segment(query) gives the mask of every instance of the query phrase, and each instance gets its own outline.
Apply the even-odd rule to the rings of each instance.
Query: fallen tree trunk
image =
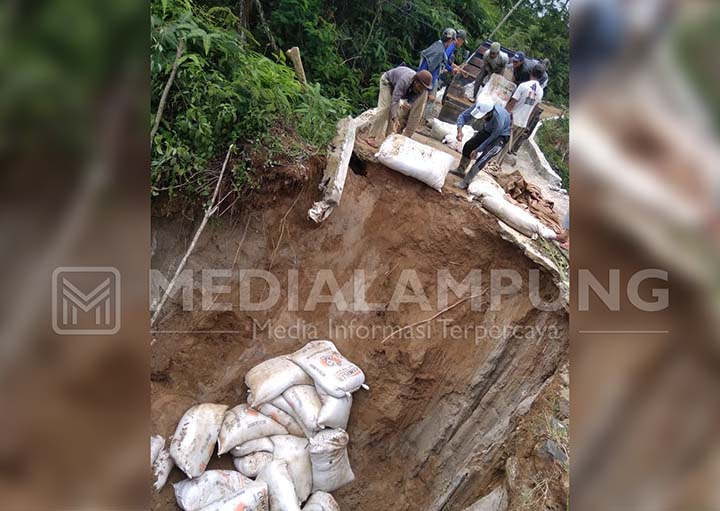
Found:
[[[340,203],[349,164],[353,151],[357,126],[351,116],[339,120],[337,127],[337,133],[331,144],[331,150],[322,180],[319,187],[323,194],[323,198],[314,204],[308,212],[308,217],[318,224],[324,221]]]

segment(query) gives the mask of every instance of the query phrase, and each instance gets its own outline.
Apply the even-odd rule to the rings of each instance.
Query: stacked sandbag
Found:
[[[170,454],[176,465],[190,478],[199,477],[204,471],[211,457],[220,432],[227,406],[218,404],[206,403],[191,407],[182,417],[172,438],[170,449]]]
[[[162,490],[174,465],[173,460],[169,452],[165,447],[165,439],[159,435],[151,436],[151,465],[154,479],[155,479],[153,486],[156,491]]]
[[[339,507],[330,493],[354,480],[347,451],[349,436],[346,431],[353,402],[352,393],[365,386],[363,371],[343,356],[331,341],[312,341],[294,353],[270,359],[252,368],[244,378],[249,390],[247,403],[229,408],[225,405],[206,403],[193,406],[183,415],[172,438],[167,458],[172,465],[163,464],[156,475],[156,487],[162,487],[174,462],[189,478],[174,485],[178,505],[185,511],[302,511],[338,511]],[[231,453],[235,470],[205,470],[216,444],[218,456]],[[156,436],[151,438],[151,465],[161,464],[165,439]]]
[[[455,158],[451,155],[442,150],[436,149],[399,134],[392,134],[385,139],[375,157],[384,165],[391,169],[416,179],[441,192],[448,173],[455,163]]]
[[[194,479],[187,479],[174,484],[176,500],[180,508],[186,511],[208,511],[212,510],[223,511],[233,511],[240,509],[247,511],[269,511],[268,502],[268,487],[263,481],[255,481],[242,475],[238,472],[226,470],[211,470]]]
[[[339,506],[331,494],[319,491],[313,494],[301,510],[304,511],[340,511]]]

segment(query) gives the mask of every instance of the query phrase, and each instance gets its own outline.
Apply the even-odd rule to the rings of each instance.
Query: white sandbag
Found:
[[[529,213],[521,208],[507,201],[501,197],[485,196],[481,202],[483,207],[492,213],[504,222],[529,237],[534,238],[538,235],[548,239],[556,239],[556,233],[542,224],[539,220]]]
[[[456,128],[450,123],[444,122],[436,118],[430,120],[431,126],[431,138],[438,140],[442,140],[448,135],[454,132],[456,133]]]
[[[271,404],[277,408],[283,411],[287,414],[291,416],[300,427],[305,437],[310,438],[316,433],[317,429],[308,429],[294,410],[283,396],[279,396],[273,400]]]
[[[210,470],[205,472],[199,477],[192,479],[185,479],[173,485],[177,503],[184,511],[195,511],[224,498],[238,494],[249,485],[253,484],[253,481],[238,472],[230,470]]]
[[[474,86],[474,81],[466,85],[463,90],[464,95],[467,99],[471,101],[475,101]]]
[[[441,191],[448,172],[454,164],[454,157],[441,150],[437,150],[399,134],[393,134],[386,138],[375,157],[384,165],[391,169],[418,180],[437,190]]]
[[[277,460],[266,465],[256,480],[267,483],[270,505],[270,511],[300,511],[300,502],[295,492],[294,484],[287,463],[283,461]]]
[[[169,475],[174,465],[173,461],[168,450],[163,447],[157,455],[155,460],[152,465],[153,476],[155,479],[153,486],[155,490],[159,492],[165,485]]]
[[[205,403],[194,406],[187,410],[179,422],[170,444],[170,454],[177,466],[190,478],[198,477],[203,473],[212,455],[215,443],[217,441],[224,415],[228,407],[224,405]]]
[[[331,341],[324,340],[310,342],[290,357],[309,374],[320,388],[327,394],[340,398],[359,389],[364,384],[365,376],[361,369],[343,356]]]
[[[491,176],[481,171],[470,184],[468,188],[468,193],[476,197],[481,198],[489,196],[503,198],[505,194],[504,190]]]
[[[501,75],[493,73],[488,81],[484,86],[479,93],[490,97],[495,104],[506,106],[509,100],[512,96],[517,87],[512,81]]]
[[[290,414],[270,403],[265,403],[259,407],[260,412],[269,417],[286,428],[289,434],[297,436],[303,436],[304,434],[303,430],[296,420],[293,415]]]
[[[339,398],[329,395],[319,391],[320,398],[323,404],[318,416],[318,426],[320,429],[327,428],[337,428],[346,430],[349,420],[352,404],[352,394]]]
[[[340,511],[340,508],[338,504],[331,494],[319,491],[313,494],[302,509],[302,511]]]
[[[241,444],[235,447],[230,451],[232,456],[236,457],[240,457],[257,452],[267,452],[272,453],[274,449],[274,446],[272,442],[268,437],[252,440]]]
[[[312,467],[313,481],[313,492],[318,491],[332,492],[353,481],[355,477],[351,468],[346,448],[349,441],[347,433],[340,429],[326,429],[321,431],[311,439],[309,448]]]
[[[311,378],[299,367],[285,356],[270,359],[255,366],[246,375],[245,382],[250,391],[248,402],[252,407],[257,407],[263,403],[268,402],[280,395],[288,388],[294,385],[307,384],[312,384]]]
[[[150,437],[150,462],[152,466],[159,453],[161,449],[165,448],[165,439],[160,435],[155,435]]]
[[[200,509],[199,511],[269,511],[269,502],[268,487],[266,483],[261,481],[250,482],[243,490],[236,494],[216,501]]]
[[[314,385],[298,385],[289,388],[282,394],[286,401],[300,421],[304,425],[304,430],[314,432],[318,430],[318,416],[322,406],[322,402]]]
[[[265,466],[273,460],[273,454],[269,452],[257,452],[241,457],[237,457],[233,459],[233,464],[236,470],[248,478],[256,478]]]
[[[437,118],[431,119],[431,137],[437,140],[443,141],[448,137],[452,137],[452,139],[456,139],[457,135],[457,126],[454,124],[441,121]],[[474,136],[476,132],[471,125],[465,125],[462,130],[463,132],[464,141],[468,140]]]
[[[300,502],[304,502],[310,494],[312,489],[312,469],[309,452],[309,440],[291,435],[272,436],[271,439],[275,447],[273,455],[274,460],[284,461],[287,465],[295,486],[295,492]]]
[[[221,455],[228,452],[233,448],[248,441],[279,434],[287,434],[287,430],[279,424],[246,404],[241,404],[229,410],[225,413],[224,417],[218,438],[218,454]]]

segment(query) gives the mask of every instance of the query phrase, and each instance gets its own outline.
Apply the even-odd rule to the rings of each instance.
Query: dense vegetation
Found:
[[[271,129],[279,125],[286,130],[295,131],[303,141],[323,147],[334,133],[335,120],[348,111],[348,105],[340,100],[329,99],[321,95],[319,85],[313,84],[304,90],[291,68],[254,51],[251,33],[242,34],[236,30],[238,19],[230,9],[224,7],[202,8],[187,0],[165,0],[152,2],[151,62],[152,110],[154,115],[176,58],[176,47],[182,43],[185,47],[166,105],[160,128],[152,141],[152,186],[155,193],[161,190],[183,193],[192,196],[207,196],[212,189],[214,176],[205,170],[212,159],[223,154],[233,142],[243,148],[262,146],[279,152],[288,148],[278,146],[277,138],[271,138]],[[233,172],[236,188],[241,189],[245,184],[248,176],[241,157]]]
[[[333,97],[346,96],[357,109],[369,107],[375,101],[379,75],[386,70],[403,62],[413,66],[418,65],[420,51],[436,40],[444,27],[465,28],[471,36],[466,49],[473,49],[485,40],[503,17],[516,4],[515,0],[262,0],[270,29],[281,49],[296,46],[303,50],[308,76],[322,84],[326,93]],[[539,59],[547,57],[551,60],[551,79],[547,101],[568,104],[569,24],[567,6],[556,0],[525,0],[493,38],[507,46]],[[252,29],[262,42],[269,43],[261,30]]]
[[[686,20],[680,26],[676,34],[675,45],[677,61],[690,79],[692,84],[699,94],[700,98],[707,105],[709,113],[717,133],[720,133],[720,90],[717,85],[718,77],[718,70],[717,66],[708,65],[707,56],[715,53],[720,44],[720,7],[717,3],[708,9],[705,17]]]
[[[538,131],[537,140],[539,146],[545,155],[549,163],[562,179],[562,184],[565,189],[569,191],[569,121],[568,117],[564,116],[557,119],[550,120],[545,122]]]
[[[191,198],[209,195],[216,175],[208,171],[233,142],[241,151],[233,160],[234,184],[239,191],[248,184],[250,159],[247,153],[254,147],[262,147],[274,154],[288,151],[277,139],[278,131],[297,134],[297,138],[319,150],[331,139],[337,119],[347,113],[357,113],[375,104],[379,74],[403,62],[413,66],[418,63],[420,51],[437,39],[443,27],[465,28],[470,35],[468,50],[484,40],[516,0],[249,0],[151,0],[151,106],[154,118],[174,63],[179,43],[185,46],[165,107],[160,126],[152,141],[152,192],[180,193]],[[536,58],[549,57],[552,62],[547,100],[567,105],[568,91],[568,12],[557,0],[526,0],[493,39]],[[300,47],[310,86],[302,88],[282,52],[292,46]]]

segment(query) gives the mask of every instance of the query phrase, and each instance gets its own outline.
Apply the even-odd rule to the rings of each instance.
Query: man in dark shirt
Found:
[[[407,121],[403,131],[404,136],[412,137],[417,127],[424,109],[429,91],[432,87],[432,74],[426,70],[417,72],[405,66],[400,66],[384,73],[381,77],[377,112],[368,133],[367,142],[371,147],[378,147],[389,133],[393,124],[400,121],[399,108],[401,100],[406,100],[410,106]]]
[[[535,63],[529,59],[526,58],[524,52],[519,52],[511,59],[513,68],[513,82],[518,85],[527,81],[530,80],[530,74]]]

